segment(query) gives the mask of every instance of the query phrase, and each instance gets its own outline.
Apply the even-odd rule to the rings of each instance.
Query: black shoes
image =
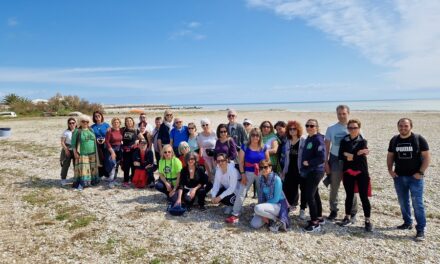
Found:
[[[416,238],[415,236],[415,241],[423,241],[425,240],[425,236],[424,231],[417,231]]]
[[[412,224],[403,223],[402,225],[397,226],[397,229],[402,230],[411,230],[413,228]]]
[[[328,219],[326,220],[333,221],[336,219],[337,215],[337,211],[331,211],[330,215],[326,218]]]
[[[373,224],[372,226],[371,222],[367,221],[365,221],[365,231],[368,232],[372,232],[373,228]]]

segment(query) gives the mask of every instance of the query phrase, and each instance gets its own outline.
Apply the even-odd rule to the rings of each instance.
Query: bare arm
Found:
[[[276,154],[278,150],[278,147],[279,145],[277,140],[274,140],[271,144],[271,149],[269,150],[269,154]]]
[[[419,170],[414,176],[417,179],[421,179],[424,177],[419,173],[424,173],[428,167],[430,163],[430,159],[431,159],[429,151],[422,151],[421,154],[422,158],[423,156],[423,161],[421,166]]]
[[[394,159],[394,153],[392,152],[388,152],[387,157],[387,165],[388,171],[390,175],[390,176],[394,178],[398,176],[394,171],[393,169]]]

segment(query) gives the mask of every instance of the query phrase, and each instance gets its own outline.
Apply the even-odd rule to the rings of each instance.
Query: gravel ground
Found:
[[[0,141],[0,263],[241,263],[292,263],[297,262],[330,263],[438,263],[440,256],[440,210],[438,206],[440,185],[439,174],[440,141],[434,128],[440,127],[440,115],[436,113],[355,112],[351,114],[363,122],[363,133],[368,140],[371,152],[368,158],[373,187],[372,208],[372,221],[374,225],[374,233],[364,233],[361,207],[356,225],[345,228],[326,222],[321,232],[313,234],[304,233],[301,228],[306,224],[297,217],[298,211],[291,214],[293,225],[292,230],[285,233],[272,233],[266,230],[252,230],[249,225],[255,199],[247,199],[244,213],[239,224],[232,226],[225,224],[222,208],[208,204],[208,211],[200,212],[196,208],[182,217],[172,217],[166,213],[165,199],[162,194],[150,189],[110,189],[104,184],[79,192],[59,186],[59,137],[65,128],[66,118],[37,118],[0,121],[0,127],[12,127],[12,137]],[[386,155],[389,139],[397,133],[396,122],[402,116],[408,116],[414,120],[414,131],[426,137],[432,153],[432,162],[426,174],[425,191],[425,201],[428,225],[425,242],[414,242],[415,230],[399,231],[394,228],[402,222],[393,183],[386,170]],[[263,120],[281,120],[296,119],[304,122],[309,118],[317,118],[324,133],[326,127],[337,120],[334,113],[295,113],[280,111],[240,112],[240,120],[247,116],[259,124]],[[226,112],[177,113],[185,122],[196,121],[205,116],[209,117],[215,125],[226,120]],[[325,215],[329,213],[328,200],[328,191],[322,184],[320,189]],[[341,186],[339,207],[342,212],[345,195]],[[152,121],[155,115],[147,114],[148,120]]]

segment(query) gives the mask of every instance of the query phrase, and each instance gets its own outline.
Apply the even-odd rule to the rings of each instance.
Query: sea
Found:
[[[246,110],[283,110],[297,112],[331,112],[335,111],[336,107],[341,104],[345,104],[349,106],[352,111],[378,111],[401,112],[440,112],[440,99],[408,99],[406,100],[370,100],[348,101],[326,101],[304,102],[282,102],[260,103],[242,103],[220,104],[200,104],[196,106],[192,105],[172,105],[175,107],[200,107],[201,109],[212,110],[223,110],[227,109]]]

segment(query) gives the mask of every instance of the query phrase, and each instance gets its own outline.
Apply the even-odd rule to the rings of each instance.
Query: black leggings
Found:
[[[123,164],[124,178],[124,182],[128,182],[132,179],[135,167],[134,168],[133,161],[133,151],[131,150],[129,151],[124,151],[123,154]],[[131,170],[131,174],[130,172]]]
[[[204,206],[205,204],[205,202],[206,194],[212,189],[213,185],[213,184],[209,182],[203,186],[196,191],[196,194],[194,198],[192,199],[188,198],[190,197],[186,194],[190,191],[187,189],[183,189],[182,198],[182,200],[186,206],[187,207],[191,207],[194,203],[196,196],[198,201],[199,206]]]
[[[233,206],[235,202],[236,198],[236,197],[235,193],[233,193],[229,195],[224,197],[220,202],[221,203],[227,206]],[[218,191],[217,196],[221,195],[226,189],[227,188],[221,187],[220,186],[219,193]]]
[[[294,175],[289,173],[287,173],[285,177],[285,179],[283,183],[283,191],[289,204],[295,206],[299,205],[298,204],[299,199],[300,197],[300,209],[304,210],[307,206],[307,201],[305,187],[305,179],[299,176],[299,173],[298,175]],[[300,188],[301,193],[297,192]]]
[[[315,221],[319,219],[318,218],[322,217],[322,205],[319,193],[319,191],[318,187],[320,182],[324,175],[324,173],[322,172],[311,172],[309,173],[308,173],[305,179],[305,191],[310,214],[311,218],[311,221]]]
[[[350,215],[354,197],[354,188],[356,181],[357,183],[360,197],[365,217],[369,218],[371,214],[371,207],[370,202],[368,196],[368,187],[370,179],[368,175],[362,173],[356,176],[351,176],[344,172],[343,179],[343,183],[346,193],[345,207],[345,211],[346,215]]]

